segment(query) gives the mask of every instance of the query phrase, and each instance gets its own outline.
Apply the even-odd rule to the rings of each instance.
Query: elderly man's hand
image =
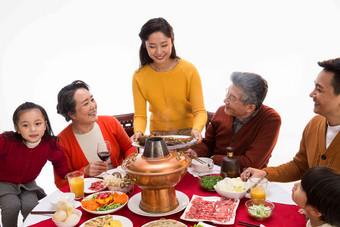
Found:
[[[240,176],[243,181],[247,181],[248,179],[252,177],[256,177],[260,178],[265,177],[267,176],[267,172],[266,172],[263,170],[252,168],[250,167],[246,169],[241,173],[241,176]]]
[[[191,149],[187,149],[189,150],[184,151],[185,154],[190,157],[197,157],[197,153],[193,150]]]
[[[102,173],[107,171],[108,169],[108,164],[106,162],[98,161],[94,161],[96,162],[92,162],[84,168],[84,171],[87,176],[96,176]]]

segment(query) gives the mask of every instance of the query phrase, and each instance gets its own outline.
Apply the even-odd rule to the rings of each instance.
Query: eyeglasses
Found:
[[[227,92],[225,100],[231,103],[244,103],[241,101],[235,96],[229,93],[228,89]]]

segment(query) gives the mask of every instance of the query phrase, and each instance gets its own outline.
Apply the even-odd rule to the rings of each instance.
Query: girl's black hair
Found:
[[[139,34],[139,36],[142,42],[140,48],[139,54],[140,60],[140,65],[143,66],[152,62],[154,62],[153,61],[148,54],[145,43],[148,39],[151,34],[155,32],[161,32],[167,37],[171,39],[172,45],[172,49],[171,53],[170,58],[174,59],[177,58],[174,42],[174,34],[172,26],[163,18],[159,17],[160,18],[154,18],[149,20],[143,25]]]
[[[18,122],[21,114],[30,110],[34,109],[38,109],[42,113],[43,117],[46,122],[46,129],[42,138],[40,139],[43,141],[49,141],[51,146],[55,149],[59,148],[57,147],[58,137],[54,136],[54,134],[51,127],[50,121],[48,117],[47,113],[43,107],[39,105],[32,102],[25,102],[17,107],[13,114],[12,120],[15,127],[16,129],[18,126]],[[2,134],[4,138],[5,139],[11,141],[21,141],[25,139],[16,131],[7,131]]]
[[[302,189],[305,191],[307,198],[307,205],[311,206],[318,210],[322,215],[321,220],[331,225],[340,226],[340,175],[338,174],[340,170],[336,170],[325,166],[319,166],[308,169],[303,176],[301,182]]]

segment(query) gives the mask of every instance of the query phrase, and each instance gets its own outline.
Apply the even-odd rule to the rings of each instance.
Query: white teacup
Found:
[[[198,173],[202,173],[209,172],[213,167],[214,166],[213,161],[211,158],[203,157],[199,157],[199,159],[206,163],[202,163],[196,160],[197,159],[192,159],[192,163],[191,166],[192,166],[194,171]],[[210,166],[210,170],[209,168]]]

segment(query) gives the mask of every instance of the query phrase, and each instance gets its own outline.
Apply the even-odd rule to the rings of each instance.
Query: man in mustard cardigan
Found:
[[[317,115],[312,118],[305,128],[303,133],[299,151],[295,156],[292,161],[275,167],[268,167],[261,170],[252,168],[249,168],[241,174],[242,179],[244,180],[251,176],[256,177],[267,177],[270,181],[285,182],[300,180],[305,171],[310,168],[316,166],[326,166],[336,168],[340,173],[340,137],[339,133],[340,129],[340,58],[339,58],[317,63],[324,69],[318,75],[315,81],[315,89],[310,93],[310,97],[314,100],[314,111]]]

